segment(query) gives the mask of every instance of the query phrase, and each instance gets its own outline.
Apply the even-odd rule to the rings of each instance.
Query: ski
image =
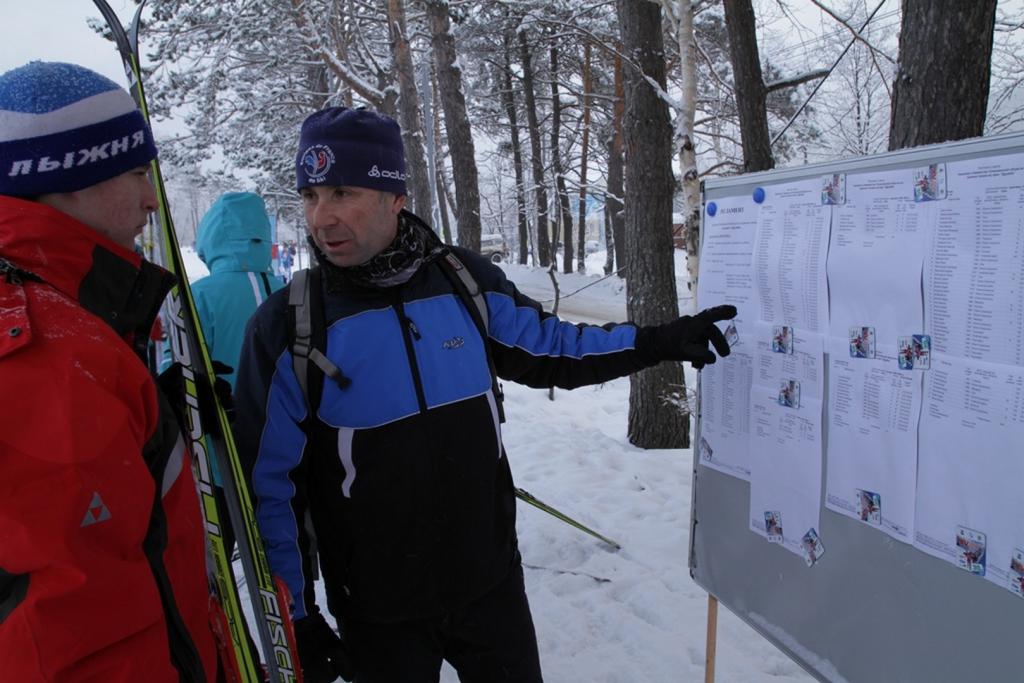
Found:
[[[520,500],[533,506],[547,513],[571,526],[600,540],[617,550],[621,549],[621,545],[615,541],[598,533],[562,512],[538,499],[528,492],[521,488],[516,487],[515,494]]]
[[[187,439],[192,453],[210,550],[214,565],[214,588],[221,605],[234,660],[226,668],[243,683],[263,683],[264,673],[249,647],[237,586],[222,534],[222,521],[217,508],[211,469],[215,461],[220,472],[227,502],[229,522],[236,531],[239,553],[263,652],[268,680],[272,683],[301,682],[302,677],[289,614],[283,594],[271,573],[227,416],[214,391],[215,374],[199,321],[173,224],[158,160],[153,159],[150,170],[159,205],[158,214],[162,232],[164,264],[179,280],[168,299],[167,332],[175,360],[182,365],[185,382],[185,412],[189,421]],[[131,93],[146,120],[150,118],[143,87],[138,51],[138,29],[145,0],[138,5],[128,33],[105,0],[93,0],[106,22],[122,59]],[[216,406],[218,425],[202,425],[199,402],[200,387],[204,387]]]

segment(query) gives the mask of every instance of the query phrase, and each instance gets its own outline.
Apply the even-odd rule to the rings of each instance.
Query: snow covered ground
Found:
[[[546,392],[504,382],[507,419],[504,438],[516,484],[622,545],[617,551],[529,505],[519,504],[517,527],[545,678],[550,683],[655,683],[703,681],[707,606],[707,594],[690,579],[687,563],[692,463],[692,450],[641,450],[630,445],[626,437],[629,379],[625,378],[599,386],[556,392],[552,402]],[[716,678],[720,683],[807,682],[814,679],[725,608],[719,609]],[[603,321],[625,319],[624,290],[618,278],[609,278],[575,296],[587,298],[585,318]],[[538,299],[552,296],[547,271],[515,265],[502,265],[512,280]],[[563,295],[600,280],[598,275],[557,275]],[[588,272],[601,273],[604,253],[588,256]],[[194,278],[203,270],[193,253],[185,252],[187,267]],[[455,683],[458,677],[446,665],[440,682]],[[695,372],[686,367],[687,383],[695,382]],[[677,257],[677,274],[684,271]],[[563,310],[572,309],[567,298]]]
[[[618,552],[529,506],[520,505],[518,530],[546,680],[553,682],[654,683],[703,680],[707,594],[689,578],[687,560],[692,459],[691,450],[642,450],[631,446],[626,439],[626,412],[629,379],[620,379],[601,386],[556,392],[552,403],[544,392],[506,384],[508,422],[503,433],[517,484],[624,546]],[[727,611],[719,610],[717,680],[726,683],[811,680],[798,666]],[[441,681],[455,682],[455,675],[445,675]]]

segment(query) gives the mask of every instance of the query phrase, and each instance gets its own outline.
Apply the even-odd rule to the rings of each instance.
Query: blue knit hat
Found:
[[[86,68],[71,64],[35,61],[0,75],[0,194],[21,197],[30,197],[53,192],[70,192],[94,185],[150,162],[157,154],[151,131],[130,95],[111,80]]]
[[[297,190],[314,185],[364,187],[406,196],[405,154],[399,125],[389,117],[369,110],[340,107],[329,107],[310,115],[302,124],[296,164]]]

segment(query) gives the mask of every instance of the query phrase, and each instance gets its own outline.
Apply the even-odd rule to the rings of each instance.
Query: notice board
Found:
[[[940,144],[867,157],[706,181],[702,187],[702,240],[698,308],[734,302],[741,313],[726,334],[734,354],[701,372],[695,433],[690,568],[696,582],[821,681],[1024,681],[1024,135],[1016,134]]]

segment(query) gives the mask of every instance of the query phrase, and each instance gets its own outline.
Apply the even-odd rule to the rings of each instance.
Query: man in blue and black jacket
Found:
[[[308,404],[293,365],[288,288],[271,296],[250,321],[238,373],[236,430],[241,453],[247,461],[271,569],[285,579],[295,600],[293,613],[300,655],[307,682],[333,681],[338,676],[363,682],[436,682],[443,659],[451,663],[463,681],[541,682],[536,638],[525,591],[515,531],[515,490],[500,435],[500,398],[491,375],[535,387],[571,388],[603,382],[671,359],[707,364],[730,351],[715,322],[736,316],[734,307],[722,306],[657,327],[573,325],[544,312],[539,304],[522,295],[500,270],[476,253],[442,244],[428,226],[406,210],[405,156],[397,123],[368,110],[333,107],[312,114],[302,126],[296,163],[297,183],[319,268],[326,334],[324,355],[340,372]],[[486,329],[443,262],[450,250],[469,271],[487,302]],[[312,585],[311,535],[315,538],[330,611],[341,627],[343,643],[318,612]]]

